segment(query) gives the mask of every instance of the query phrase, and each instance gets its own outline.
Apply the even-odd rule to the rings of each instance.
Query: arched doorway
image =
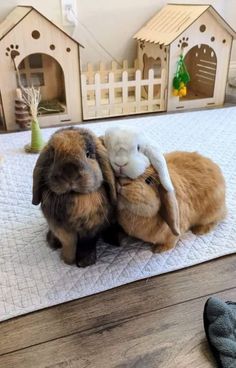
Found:
[[[188,71],[190,75],[191,80],[187,86],[187,95],[180,100],[187,100],[205,98],[209,98],[214,96],[215,79],[216,75],[217,63],[217,58],[215,53],[212,48],[205,44],[200,44],[202,45],[197,45],[190,49],[186,55],[184,60]]]
[[[65,89],[64,74],[62,69],[59,63],[52,57],[46,54],[36,53],[28,56],[22,60],[18,67],[20,78],[21,84],[25,87],[35,86],[36,87],[40,87],[41,97],[41,101],[39,107],[39,114],[42,115],[54,114],[63,113],[66,111],[66,96]]]

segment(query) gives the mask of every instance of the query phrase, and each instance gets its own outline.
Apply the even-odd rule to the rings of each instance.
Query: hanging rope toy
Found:
[[[185,65],[183,54],[181,53],[177,64],[177,68],[173,81],[173,95],[176,96],[182,97],[186,96],[187,92],[187,86],[186,86],[190,81],[190,76],[187,70],[186,63]]]

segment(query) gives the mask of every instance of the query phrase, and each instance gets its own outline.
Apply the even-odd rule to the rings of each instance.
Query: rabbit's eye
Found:
[[[148,185],[153,184],[153,178],[150,176],[146,178],[145,181]]]
[[[86,154],[85,152],[87,158],[94,159],[95,157],[95,144],[91,139],[87,138],[85,142],[86,143],[85,150]]]
[[[138,151],[140,151],[140,145],[138,145],[137,148]]]

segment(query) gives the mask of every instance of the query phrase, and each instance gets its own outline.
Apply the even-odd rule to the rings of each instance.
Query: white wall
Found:
[[[77,0],[77,6],[79,22],[77,28],[67,28],[66,30],[85,46],[81,53],[82,59],[82,63],[91,62],[108,61],[114,59],[120,60],[127,58],[132,62],[136,53],[136,43],[132,39],[132,35],[152,16],[168,1],[165,0]],[[40,11],[53,21],[62,27],[60,0],[0,0],[0,21],[4,18],[11,9],[18,4],[25,5],[33,5]],[[232,27],[236,29],[236,0],[171,0],[168,3],[201,3],[206,4],[211,3],[221,15],[222,14]],[[234,44],[232,55],[232,60],[236,62],[236,47]]]
[[[119,60],[125,58],[129,59],[132,62],[136,54],[136,43],[132,38],[133,34],[163,6],[167,3],[178,3],[207,4],[211,3],[220,14],[224,16],[226,20],[230,23],[232,27],[236,29],[236,0],[171,0],[170,1],[164,0],[93,0],[87,1],[81,0],[77,0],[78,10],[78,16],[80,20],[87,28],[114,58]],[[82,63],[89,61],[96,62],[103,60],[110,60],[111,58],[107,53],[102,50],[84,28],[80,24],[74,31],[74,36],[84,44],[85,48],[82,52]],[[232,54],[236,62],[236,47],[234,47]]]
[[[78,10],[79,18],[93,34],[115,59],[121,60],[125,58],[129,59],[132,62],[136,54],[136,42],[132,38],[135,32],[156,12],[165,4],[166,0],[100,0],[98,1],[94,0],[90,1],[78,0]],[[81,41],[86,47],[82,53],[83,61],[92,60],[96,61],[103,60],[109,60],[112,58],[93,42],[91,37],[85,31],[84,34],[85,38],[81,37]],[[82,33],[76,28],[74,35],[80,37]],[[88,47],[89,43],[92,46]]]
[[[35,7],[40,11],[42,12],[51,19],[55,21],[60,25],[61,19],[61,17],[60,0],[8,0],[0,0],[0,20],[1,22],[4,18],[15,6],[20,5],[31,5]]]

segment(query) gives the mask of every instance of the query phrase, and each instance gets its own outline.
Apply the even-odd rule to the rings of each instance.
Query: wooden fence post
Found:
[[[101,78],[101,82],[104,83],[106,82],[106,73],[105,64],[104,62],[100,62],[99,67],[99,73]]]
[[[90,63],[88,63],[87,66],[87,72],[88,80],[88,84],[93,84],[94,82],[94,72],[93,65]],[[89,91],[88,94],[90,100],[92,100],[94,96],[93,93],[93,91]]]
[[[122,74],[122,110],[123,114],[127,114],[129,112],[128,99],[128,73],[125,69]]]
[[[95,81],[93,79],[94,77],[94,72],[93,65],[90,63],[87,64],[87,68],[88,80],[89,84],[91,84]]]
[[[123,71],[128,71],[128,61],[127,60],[123,60],[122,67]]]
[[[89,116],[88,117],[88,112],[87,105],[88,107],[87,85],[87,78],[85,74],[82,74],[81,77],[81,82],[82,98],[83,115],[83,118],[87,119]]]
[[[115,114],[115,95],[114,86],[115,88],[114,81],[114,72],[110,72],[108,76],[108,80],[109,84],[108,88],[109,90],[109,104],[111,105],[110,108],[109,115],[111,115],[111,116]]]
[[[153,111],[153,99],[154,93],[153,95],[154,89],[154,71],[153,69],[149,69],[148,76],[148,87],[148,111]]]
[[[97,117],[99,117],[101,112],[101,88],[100,75],[101,74],[97,73],[95,75],[95,81],[94,85],[95,89],[95,110],[96,108],[95,115]]]
[[[165,110],[166,103],[165,98],[166,100],[167,96],[165,92],[166,78],[166,71],[163,67],[161,74],[161,81],[160,98],[160,110]]]
[[[135,100],[136,112],[139,112],[140,110],[141,94],[141,72],[140,70],[136,70],[135,75]]]

